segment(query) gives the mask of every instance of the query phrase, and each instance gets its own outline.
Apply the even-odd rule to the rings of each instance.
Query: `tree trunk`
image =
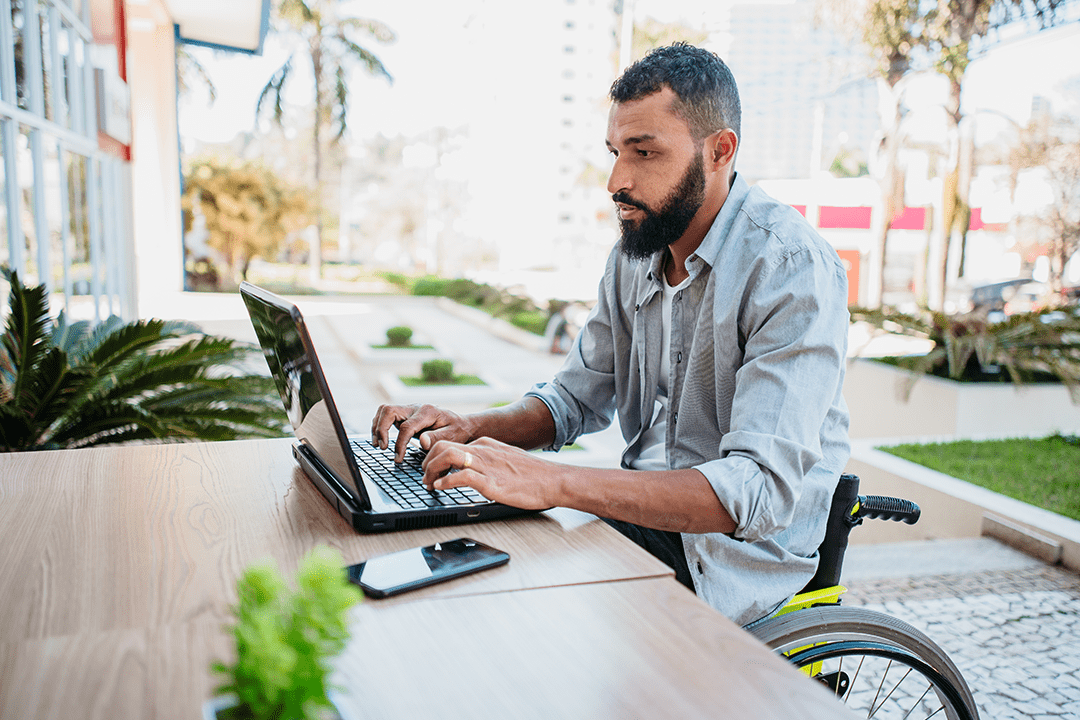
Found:
[[[961,120],[960,103],[961,83],[957,80],[950,80],[950,96],[945,108],[951,124],[948,134],[948,170],[944,178],[942,202],[943,218],[942,228],[937,235],[940,244],[939,293],[935,304],[937,310],[944,311],[950,279],[949,262],[953,228],[957,223],[960,206],[960,196],[958,190],[961,160],[959,126]]]
[[[322,64],[321,49],[318,42],[319,36],[317,32],[311,42],[311,55],[313,66],[315,102],[313,131],[314,171],[314,201],[316,216],[316,230],[315,237],[309,248],[309,270],[312,283],[316,283],[322,276],[322,251],[323,229],[322,208],[323,204],[321,127],[323,119],[325,102],[322,85]]]
[[[894,217],[904,209],[904,175],[898,164],[898,152],[900,144],[901,102],[901,93],[895,85],[889,85],[887,81],[881,81],[879,85],[882,96],[881,112],[884,131],[884,163],[880,179],[883,198],[883,218],[878,230],[877,244],[876,293],[870,300],[870,307],[882,307],[885,288],[885,275],[887,263],[887,246],[888,236]]]

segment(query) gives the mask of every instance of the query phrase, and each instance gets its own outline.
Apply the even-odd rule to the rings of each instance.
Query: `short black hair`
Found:
[[[687,122],[692,136],[698,143],[717,131],[729,128],[741,139],[741,107],[736,82],[729,68],[716,53],[682,42],[654,49],[627,68],[612,85],[609,96],[613,102],[618,103],[639,99],[660,91],[665,86],[670,88],[678,98],[673,104],[673,111]]]

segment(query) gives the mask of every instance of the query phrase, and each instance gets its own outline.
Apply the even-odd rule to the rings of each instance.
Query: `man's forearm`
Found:
[[[555,424],[549,409],[544,402],[535,397],[525,397],[510,405],[467,415],[473,440],[483,437],[489,437],[514,446],[529,450],[551,446],[555,436]]]
[[[693,469],[662,471],[640,471],[616,469],[598,469],[564,466],[557,474],[556,505],[589,512],[602,517],[629,522],[654,529],[675,532],[706,533],[713,532],[732,533],[736,528],[736,523],[721,503],[704,475]]]

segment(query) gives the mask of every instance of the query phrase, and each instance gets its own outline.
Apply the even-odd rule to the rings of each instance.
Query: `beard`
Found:
[[[613,195],[614,202],[633,206],[643,211],[645,217],[638,221],[619,219],[622,236],[621,251],[628,259],[636,261],[645,260],[678,240],[683,235],[705,199],[705,179],[702,156],[696,153],[695,159],[691,161],[680,183],[663,202],[659,210],[654,210],[621,191]]]

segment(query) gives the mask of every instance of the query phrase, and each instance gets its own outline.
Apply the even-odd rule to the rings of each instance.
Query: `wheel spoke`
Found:
[[[910,674],[912,670],[910,667],[905,674],[900,679],[888,694],[871,714],[870,718],[883,706]],[[882,682],[884,685],[884,678]]]
[[[901,720],[906,720],[915,710],[924,699],[931,690],[933,686],[929,685],[927,687],[920,696],[915,702],[912,706],[905,714]]]

